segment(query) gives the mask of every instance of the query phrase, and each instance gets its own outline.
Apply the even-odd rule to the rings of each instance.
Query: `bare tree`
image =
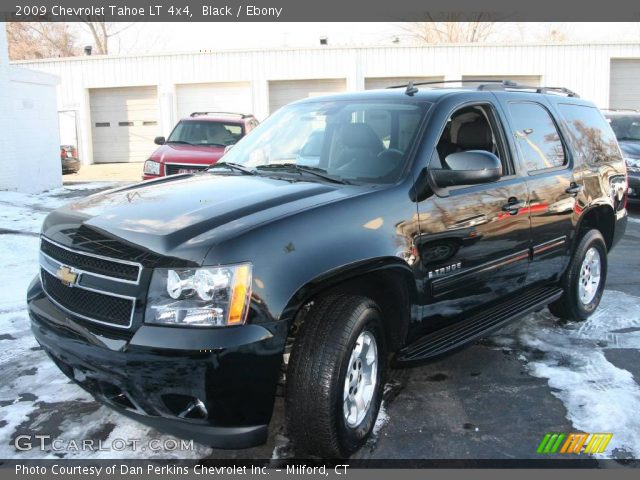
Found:
[[[569,41],[569,34],[566,25],[562,23],[558,23],[554,24],[552,23],[538,36],[539,40],[546,43],[561,43]]]
[[[72,28],[69,24],[62,22],[7,22],[7,35],[10,60],[20,60],[74,56],[79,54],[76,37]]]
[[[443,15],[438,15],[438,17],[442,17],[447,21],[435,21],[430,13],[425,15],[428,21],[422,22],[410,22],[401,24],[401,28],[406,31],[409,36],[421,43],[477,43],[487,41],[495,32],[496,25],[499,20],[495,14],[482,12],[473,14],[460,14],[454,13]]]
[[[121,33],[132,26],[133,23],[94,21],[103,17],[86,16],[80,18],[91,34],[94,40],[95,46],[95,53],[103,55],[108,55],[111,51],[110,39],[117,37]]]

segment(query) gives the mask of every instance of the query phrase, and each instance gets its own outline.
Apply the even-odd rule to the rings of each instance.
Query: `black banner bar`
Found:
[[[504,21],[640,21],[640,3],[627,0],[590,1],[550,0],[525,1],[501,0],[430,0],[357,1],[331,0],[226,0],[214,1],[192,0],[183,1],[159,0],[91,0],[8,0],[0,8],[0,16],[6,21],[80,21],[87,18],[104,21],[129,22],[133,21],[146,22],[160,21],[195,22],[222,21],[227,22],[282,21],[286,22],[299,21],[315,22],[334,21],[344,22],[363,21]]]

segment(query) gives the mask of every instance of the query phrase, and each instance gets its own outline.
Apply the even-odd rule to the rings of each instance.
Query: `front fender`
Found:
[[[415,257],[413,249],[414,238],[418,235],[418,223],[415,204],[409,198],[407,189],[396,187],[380,190],[373,190],[367,194],[346,198],[332,204],[320,206],[269,222],[213,246],[205,260],[205,266],[250,261],[253,265],[252,322],[266,322],[276,320],[291,320],[297,308],[315,293],[328,286],[376,269],[398,268],[415,285],[412,261]]]
[[[388,272],[397,272],[404,282],[408,291],[409,297],[413,302],[417,297],[417,291],[413,272],[405,261],[396,257],[381,257],[369,259],[338,267],[323,273],[300,287],[291,297],[282,313],[281,318],[289,322],[293,321],[298,310],[304,305],[319,294],[336,286],[373,273]]]

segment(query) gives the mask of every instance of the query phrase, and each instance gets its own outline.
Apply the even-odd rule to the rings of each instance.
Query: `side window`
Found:
[[[562,166],[566,164],[567,160],[563,144],[556,126],[549,112],[539,104],[531,103],[509,103],[509,109],[515,128],[515,138],[527,172]]]
[[[558,107],[568,126],[578,151],[588,164],[596,165],[610,161],[620,159],[620,153],[614,133],[598,108],[574,104],[562,103]]]
[[[495,116],[488,105],[475,105],[461,108],[453,113],[448,119],[431,161],[431,168],[443,168],[446,164],[445,158],[450,154],[472,150],[483,150],[495,154],[501,161],[503,165],[503,174],[508,175],[513,171],[507,158],[497,130]]]

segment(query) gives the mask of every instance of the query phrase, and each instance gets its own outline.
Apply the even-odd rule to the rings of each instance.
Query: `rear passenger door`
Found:
[[[529,210],[531,222],[532,260],[527,279],[527,284],[553,280],[561,274],[567,264],[573,215],[577,196],[582,187],[575,182],[570,151],[558,123],[551,113],[550,106],[542,95],[525,95],[511,92],[507,94],[496,93],[503,98],[503,106],[506,112],[510,127],[510,134],[516,145],[516,154],[525,176],[529,191]]]
[[[421,326],[428,328],[491,302],[508,296],[524,286],[529,262],[530,230],[528,211],[528,193],[524,179],[513,169],[513,161],[502,119],[495,104],[495,99],[490,93],[476,94],[472,103],[441,103],[431,121],[432,126],[441,125],[442,130],[429,163],[429,169],[442,168],[444,159],[450,154],[463,151],[482,150],[497,154],[503,165],[503,177],[494,182],[477,185],[463,185],[446,188],[436,188],[435,194],[418,203],[421,236],[415,240],[423,278],[425,315]]]

